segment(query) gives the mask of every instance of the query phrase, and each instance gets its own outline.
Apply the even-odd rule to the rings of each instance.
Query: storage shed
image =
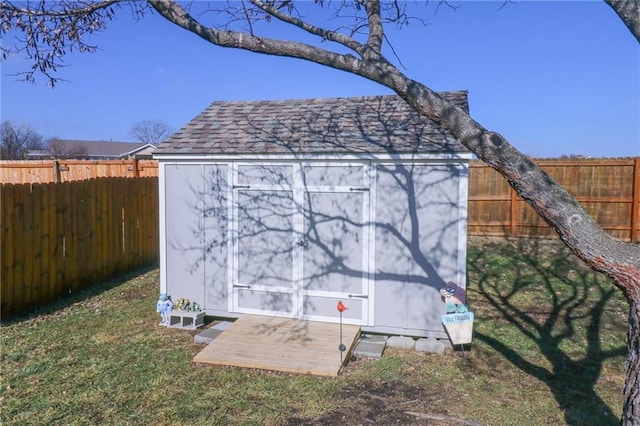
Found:
[[[245,313],[322,321],[339,322],[338,301],[349,307],[343,314],[343,322],[361,325],[363,331],[401,335],[446,338],[440,316],[446,311],[439,290],[452,281],[464,293],[466,276],[466,231],[468,162],[472,155],[447,131],[416,113],[397,95],[345,98],[215,102],[158,147],[153,156],[159,160],[161,292],[198,302],[207,315],[233,318]],[[440,93],[458,106],[468,111],[467,91]]]

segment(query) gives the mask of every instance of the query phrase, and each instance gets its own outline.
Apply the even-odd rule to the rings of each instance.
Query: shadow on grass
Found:
[[[616,329],[626,329],[625,319],[628,307],[621,294],[604,276],[588,269],[558,241],[522,239],[500,240],[477,247],[470,246],[468,263],[471,292],[478,292],[471,297],[479,302],[475,310],[491,321],[491,325],[476,328],[475,337],[498,352],[516,367],[547,385],[564,413],[566,423],[572,425],[596,424],[600,425],[619,424],[617,416],[594,390],[607,358],[626,356],[626,345],[618,337],[612,338],[605,333],[613,322]],[[516,340],[524,337],[530,349],[519,345]]]
[[[27,313],[4,318],[0,322],[0,326],[7,326],[29,320],[42,315],[51,314],[77,303],[82,302],[117,287],[138,276],[154,270],[158,268],[158,264],[154,264],[125,273],[118,277],[83,289],[71,294],[63,296],[47,305],[35,309]]]

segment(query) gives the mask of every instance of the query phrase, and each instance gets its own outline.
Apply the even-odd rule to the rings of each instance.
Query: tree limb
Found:
[[[639,43],[640,41],[640,0],[604,0],[616,13],[634,36]]]
[[[337,32],[328,30],[312,25],[307,22],[288,14],[283,13],[280,8],[276,8],[267,4],[260,0],[250,0],[254,5],[267,13],[283,22],[293,25],[309,33],[320,37],[324,40],[332,41],[340,44],[361,55],[363,54],[365,47],[356,41]]]

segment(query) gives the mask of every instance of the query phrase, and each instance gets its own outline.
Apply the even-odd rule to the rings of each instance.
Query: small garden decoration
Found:
[[[446,314],[442,315],[442,322],[451,340],[453,345],[471,343],[474,318],[473,312],[469,312],[467,307],[458,294],[458,286],[454,283],[450,282],[445,288],[441,288],[440,291],[445,303]]]
[[[164,293],[161,293],[157,302],[156,310],[161,316],[161,321],[158,325],[169,325],[169,315],[172,310],[174,305],[171,300],[170,296]]]

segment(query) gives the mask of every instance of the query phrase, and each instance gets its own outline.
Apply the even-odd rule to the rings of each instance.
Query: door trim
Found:
[[[343,318],[343,324],[373,325],[373,306],[374,298],[372,274],[374,255],[373,249],[375,228],[372,221],[375,205],[375,184],[372,171],[373,166],[370,161],[320,162],[265,162],[239,161],[230,163],[229,205],[230,210],[229,243],[229,311],[233,313],[245,313],[296,318],[306,320],[314,320],[326,322],[340,322],[339,316],[304,315],[304,300],[306,296],[334,299],[336,303],[341,300],[348,306],[350,299],[362,304],[361,319]],[[250,285],[252,290],[291,294],[293,307],[291,312],[274,311],[240,307],[239,302],[241,289],[238,285],[239,261],[239,243],[238,239],[239,217],[238,192],[243,189],[258,190],[276,190],[291,191],[294,205],[293,228],[291,237],[292,251],[292,287]],[[347,293],[304,289],[304,248],[297,244],[296,236],[304,236],[305,229],[304,216],[302,212],[306,193],[352,193],[356,191],[362,194],[362,260],[361,292]],[[305,187],[304,167],[313,165],[342,166],[354,165],[362,168],[364,186],[346,185],[339,186],[331,185],[313,185]],[[244,165],[260,166],[264,165],[293,167],[293,180],[290,186],[253,184],[248,188],[239,182],[238,168]]]

